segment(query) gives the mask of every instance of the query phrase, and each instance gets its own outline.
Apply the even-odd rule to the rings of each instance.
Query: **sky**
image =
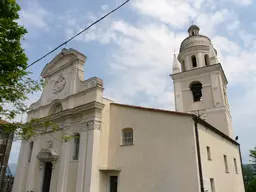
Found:
[[[228,87],[228,94],[235,135],[238,135],[244,163],[249,163],[249,150],[256,146],[256,104],[255,100],[256,96],[256,66],[255,62],[256,54],[256,20],[254,16],[256,9],[256,3],[251,0],[220,0],[216,1],[208,0],[131,0],[128,4],[63,47],[76,49],[88,57],[84,67],[86,79],[95,76],[104,80],[104,96],[121,103],[165,109],[174,110],[173,83],[169,75],[172,71],[173,52],[178,52],[181,41],[187,36],[187,29],[193,23],[200,27],[200,33],[207,36],[211,39],[216,50],[229,82]],[[92,1],[84,0],[16,0],[21,7],[19,23],[25,26],[28,32],[22,44],[31,63],[99,18],[125,1],[121,0],[96,0]],[[32,72],[31,78],[39,79],[42,68],[62,50],[59,50],[37,63],[28,70]],[[20,142],[14,142],[9,163],[17,163],[20,146]],[[40,92],[29,96],[28,105],[40,99]]]

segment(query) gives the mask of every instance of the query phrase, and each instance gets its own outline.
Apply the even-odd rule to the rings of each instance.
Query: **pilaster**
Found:
[[[21,144],[21,147],[18,161],[17,172],[15,178],[13,187],[12,192],[21,192],[25,191],[26,184],[26,180],[28,172],[27,170],[28,164],[29,147],[29,143],[27,140],[23,140]]]
[[[60,161],[60,168],[58,177],[57,192],[67,192],[67,188],[68,170],[69,163],[70,151],[70,142],[68,141],[64,141],[62,144],[61,154]],[[72,134],[68,131],[64,134],[67,136],[71,135]]]
[[[83,183],[84,185],[85,169],[86,152],[87,144],[87,130],[86,123],[82,123],[82,126],[80,134],[80,144],[79,148],[78,165],[77,173],[76,188],[76,192],[83,192],[84,187]]]
[[[35,139],[32,150],[31,159],[28,168],[28,175],[26,185],[26,191],[36,191],[36,186],[38,185],[37,180],[38,182],[38,175],[36,174],[40,167],[39,166],[39,162],[37,158],[36,157],[40,150],[40,141],[37,139],[36,141]]]
[[[85,185],[84,192],[99,192],[99,167],[100,147],[100,143],[101,125],[101,121],[93,119],[86,122],[86,126],[85,127],[87,131],[87,148],[86,152],[85,171]]]

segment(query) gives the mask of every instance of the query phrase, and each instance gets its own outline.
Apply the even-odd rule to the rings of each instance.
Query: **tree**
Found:
[[[26,55],[21,45],[21,40],[23,40],[24,36],[27,32],[25,28],[17,23],[17,21],[19,18],[18,11],[20,10],[20,6],[16,2],[15,0],[0,0],[0,120],[3,119],[13,120],[19,114],[25,113],[27,111],[27,107],[23,102],[27,100],[27,96],[32,93],[41,89],[43,82],[42,80],[36,81],[29,78],[29,72],[26,71],[28,64]],[[18,127],[23,130],[23,125],[19,124],[9,124],[4,126],[6,132],[15,132]],[[30,132],[27,130],[18,133],[25,133]]]
[[[253,171],[256,176],[256,146],[254,149],[250,150],[250,154],[251,162],[253,167]]]
[[[256,190],[256,177],[253,178],[255,179],[252,179],[246,187],[246,192],[255,192]]]
[[[249,155],[251,159],[251,164],[244,165],[243,168],[244,173],[244,177],[246,192],[256,192],[256,146],[254,149],[250,150],[250,155]]]
[[[243,165],[243,169],[244,177],[245,184],[247,187],[252,180],[253,180],[254,176],[253,169],[251,165],[252,164],[246,164],[248,165]]]

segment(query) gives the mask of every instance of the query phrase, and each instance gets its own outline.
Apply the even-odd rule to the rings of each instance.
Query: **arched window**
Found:
[[[192,92],[193,96],[193,98],[194,102],[201,101],[202,99],[202,83],[201,83],[197,81],[198,82],[193,82],[190,84],[190,88]]]
[[[192,35],[195,35],[195,33],[196,32],[192,31]]]
[[[80,134],[76,133],[74,136],[74,153],[73,160],[78,160],[79,155],[79,151],[80,139]]]
[[[29,151],[29,155],[28,162],[30,163],[33,149],[34,142],[32,142],[34,141],[30,142],[30,144],[29,148],[30,146]]]
[[[206,53],[204,56],[205,64],[207,66],[210,64],[209,57]]]
[[[196,56],[194,54],[191,58],[192,62],[192,66],[193,68],[197,67],[197,65]]]
[[[132,145],[133,143],[133,129],[131,128],[126,128],[122,130],[122,144],[125,145]]]
[[[182,63],[182,67],[181,65],[182,71],[183,73],[185,70],[185,61],[183,59]]]

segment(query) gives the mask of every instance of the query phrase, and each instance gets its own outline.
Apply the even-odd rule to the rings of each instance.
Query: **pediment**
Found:
[[[37,159],[42,162],[47,162],[56,161],[58,158],[59,157],[57,153],[54,149],[50,148],[46,149],[42,149],[39,153],[38,152]]]
[[[79,52],[71,48],[68,49],[64,48],[52,61],[45,66],[41,74],[42,77],[45,77],[57,72],[61,70],[69,65],[70,65],[74,62],[73,61],[79,60],[82,63],[84,63],[86,59],[86,56]]]

